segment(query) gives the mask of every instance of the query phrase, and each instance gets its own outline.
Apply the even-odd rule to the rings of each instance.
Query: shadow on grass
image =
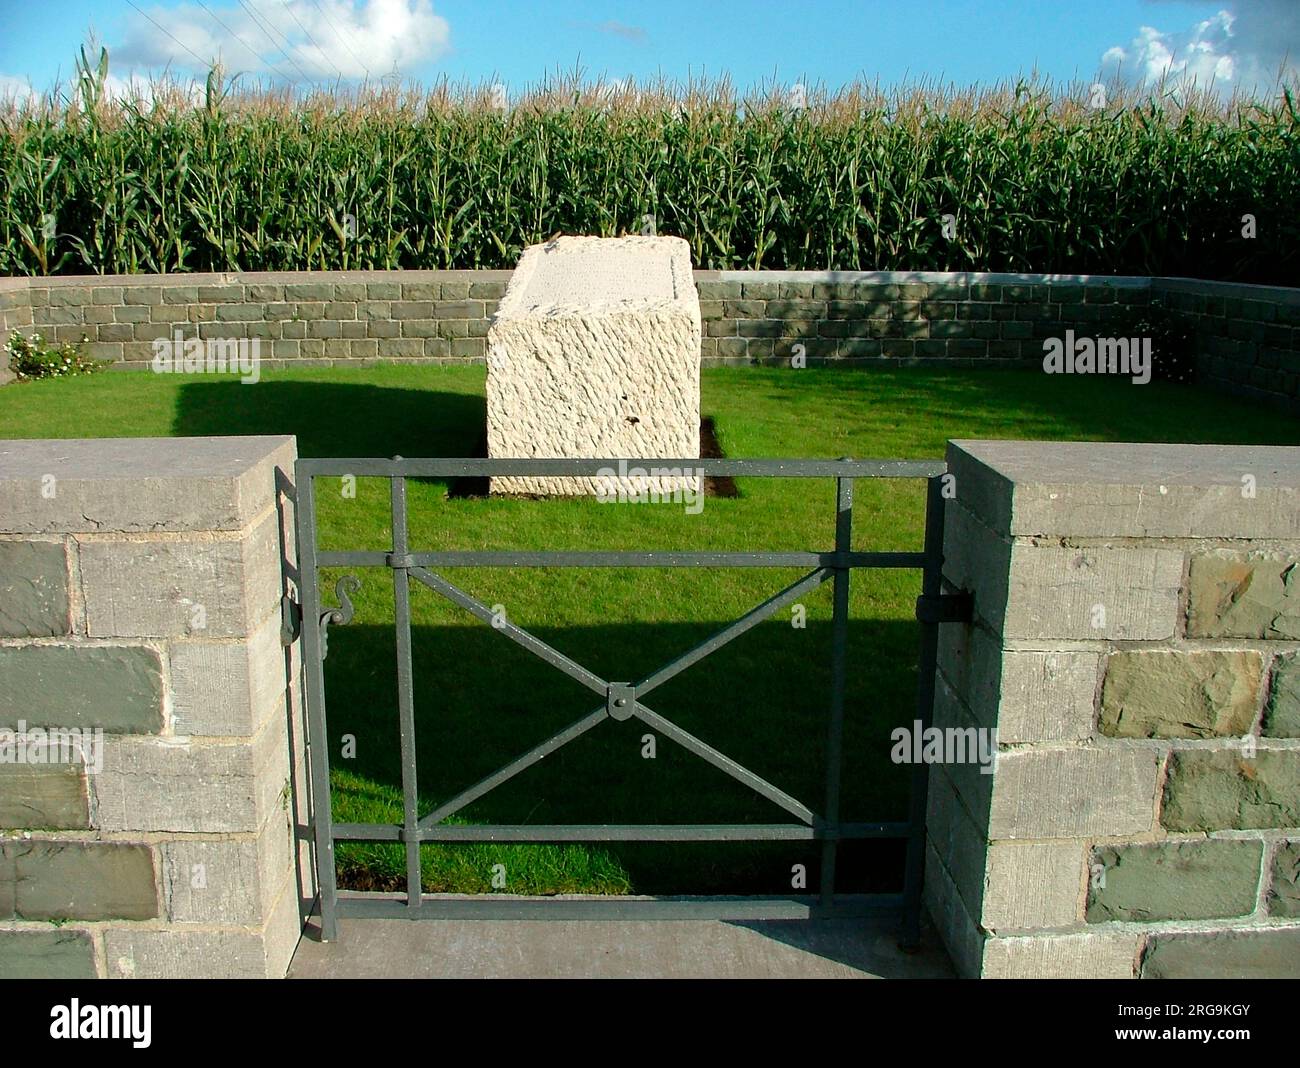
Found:
[[[604,704],[603,699],[486,626],[415,626],[412,633],[419,784],[422,815]],[[643,703],[821,814],[825,812],[825,751],[830,698],[830,623],[809,621],[806,630],[775,621],[761,625],[644,697]],[[638,720],[607,720],[474,802],[457,814],[467,822],[515,824],[795,823],[794,817]],[[479,845],[425,846],[425,890],[471,892],[488,888],[491,864],[504,862],[515,892],[608,891],[621,873],[632,893],[790,893],[793,865],[804,864],[809,890],[818,889],[820,843],[613,844],[569,850],[567,859],[552,847]],[[389,627],[352,625],[331,630],[325,667],[336,820],[401,822],[395,635]],[[909,769],[889,761],[891,729],[913,723],[918,630],[911,623],[856,620],[850,623],[841,814],[846,821],[905,820]],[[720,621],[651,626],[613,625],[533,630],[536,636],[611,681],[642,677],[721,629]],[[836,887],[844,892],[895,891],[901,887],[902,842],[880,840],[842,844]],[[369,888],[400,888],[404,869],[400,845],[339,849],[343,870],[365,855]],[[355,739],[352,758],[342,757],[345,735]],[[605,874],[584,887],[587,869]]]
[[[485,425],[486,413],[484,397],[476,394],[386,387],[358,382],[340,383],[271,379],[247,387],[237,381],[205,381],[186,384],[179,394],[171,433],[176,436],[296,434],[299,455],[310,457],[468,456]]]

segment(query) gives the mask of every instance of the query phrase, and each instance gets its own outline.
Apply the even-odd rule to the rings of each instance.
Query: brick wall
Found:
[[[283,976],[296,943],[313,880],[301,828],[306,825],[302,717],[294,659],[280,642],[280,599],[293,549],[290,500],[294,439],[280,438],[0,442],[0,977],[92,977]],[[58,761],[16,759],[46,730],[102,731],[102,749],[64,752]]]
[[[927,901],[958,965],[966,974],[1011,977],[1300,977],[1300,448],[955,441],[948,452],[955,493],[947,513],[945,578],[974,594],[975,623],[943,627],[935,721],[940,727],[996,729],[999,752],[993,775],[959,764],[932,768],[926,882]]]
[[[1044,340],[1072,329],[1081,336],[1125,336],[1126,321],[1153,302],[1170,308],[1195,330],[1195,352],[1201,379],[1209,386],[1250,396],[1300,414],[1300,290],[1164,278],[879,272],[697,272],[703,322],[702,361],[705,366],[787,362],[800,351],[809,365],[995,367],[1040,365]],[[0,313],[6,329],[29,326],[58,342],[90,337],[89,354],[128,369],[147,369],[158,337],[258,339],[263,369],[295,365],[362,365],[379,361],[484,361],[488,323],[511,275],[505,271],[394,271],[0,279]]]

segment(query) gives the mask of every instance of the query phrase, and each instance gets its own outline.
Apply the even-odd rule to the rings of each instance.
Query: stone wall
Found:
[[[943,626],[935,722],[940,727],[996,729],[999,752],[993,775],[959,763],[932,768],[926,882],[927,903],[962,973],[998,977],[1300,977],[1300,448],[1072,443],[952,442],[948,455],[956,498],[948,503],[945,579],[974,594],[975,623]]]
[[[93,977],[284,976],[314,884],[307,853],[304,739],[295,654],[280,643],[280,597],[292,568],[292,437],[68,441],[0,441],[0,977]],[[87,732],[92,742],[57,753],[33,748],[41,731]]]
[[[1153,302],[1167,304],[1195,331],[1199,371],[1208,385],[1255,396],[1279,407],[1300,412],[1300,290],[1162,278],[886,272],[696,272],[703,323],[703,365],[785,363],[800,352],[809,365],[894,366],[913,363],[960,367],[1028,366],[1042,363],[1044,340],[1072,329],[1081,336],[1125,336],[1126,321]],[[258,338],[263,366],[360,364],[382,361],[484,361],[488,325],[511,273],[504,271],[383,271],[0,279],[0,312],[59,341],[91,337],[90,354],[129,369],[148,367],[155,341],[181,330],[186,338]]]
[[[1153,299],[1176,312],[1181,320],[1194,331],[1199,381],[1212,388],[1242,395],[1300,414],[1300,290],[1184,279],[1153,279]]]

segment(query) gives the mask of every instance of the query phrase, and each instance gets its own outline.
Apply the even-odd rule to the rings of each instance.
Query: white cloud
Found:
[[[1300,4],[1294,0],[1251,0],[1232,4],[1184,31],[1164,33],[1145,25],[1127,47],[1117,46],[1108,49],[1101,58],[1102,75],[1141,84],[1154,84],[1163,78],[1176,82],[1192,80],[1200,87],[1226,94],[1234,89],[1267,91],[1273,87],[1280,72],[1294,76],[1300,69]]]
[[[115,65],[158,71],[167,66],[200,73],[218,56],[229,71],[282,76],[293,81],[376,78],[440,57],[449,49],[450,31],[448,21],[434,12],[431,0],[247,0],[242,4],[207,4],[208,10],[188,2],[174,8],[145,8],[146,17],[135,15],[124,40],[109,48]]]

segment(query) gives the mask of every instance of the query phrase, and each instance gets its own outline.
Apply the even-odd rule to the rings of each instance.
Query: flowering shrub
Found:
[[[4,348],[9,357],[8,366],[20,380],[73,376],[93,373],[100,370],[111,361],[96,360],[84,355],[78,343],[66,342],[51,348],[46,346],[43,336],[37,332],[27,337],[14,330]],[[89,340],[83,334],[82,344]]]

